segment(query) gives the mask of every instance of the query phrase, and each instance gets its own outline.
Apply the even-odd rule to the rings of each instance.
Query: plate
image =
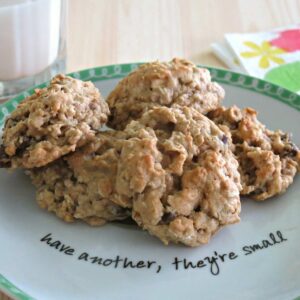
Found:
[[[58,219],[54,215],[40,209],[35,202],[34,190],[28,178],[20,171],[11,173],[0,169],[0,242],[0,288],[17,299],[144,299],[182,299],[186,297],[213,299],[294,299],[300,295],[300,259],[299,255],[300,241],[300,200],[299,175],[285,194],[260,203],[246,199],[242,200],[241,223],[226,227],[215,236],[208,245],[197,248],[189,248],[177,245],[164,246],[160,241],[134,226],[117,223],[110,223],[103,227],[93,228],[83,223],[67,224]],[[251,106],[258,110],[260,120],[272,129],[280,129],[293,133],[295,143],[300,145],[300,97],[282,88],[255,78],[223,70],[210,68],[214,80],[220,82],[226,90],[225,106],[236,104],[241,107]],[[121,78],[137,67],[136,63],[95,68],[72,73],[72,77],[93,81],[105,97]],[[0,123],[14,109],[19,101],[32,92],[32,90],[22,94],[0,107]]]

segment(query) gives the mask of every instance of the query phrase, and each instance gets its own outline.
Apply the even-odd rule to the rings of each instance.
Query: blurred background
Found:
[[[244,33],[249,32],[265,31],[292,24],[300,23],[300,0],[294,0],[161,0],[70,0],[69,5],[67,40],[67,72],[101,65],[131,62],[157,60],[169,60],[175,56],[187,58],[197,63],[221,67],[227,67],[212,52],[210,45],[214,42],[221,41],[225,33],[234,32]]]
[[[271,81],[300,94],[300,81],[290,82],[289,78],[300,78],[300,0],[87,0],[0,0],[0,102],[6,101],[28,88],[47,81],[57,73],[74,71],[104,65],[134,62],[143,62],[156,60],[167,61],[176,56],[188,59],[199,64],[227,68]]]

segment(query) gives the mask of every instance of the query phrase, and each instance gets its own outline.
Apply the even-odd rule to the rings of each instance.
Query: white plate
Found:
[[[132,226],[112,223],[100,228],[93,228],[83,223],[67,224],[38,207],[35,201],[34,189],[29,180],[22,172],[9,173],[0,169],[0,274],[0,288],[18,299],[144,299],[183,299],[187,297],[198,299],[293,299],[300,295],[300,259],[299,255],[300,241],[300,201],[299,175],[285,194],[261,203],[246,199],[242,201],[241,223],[225,228],[214,237],[208,245],[192,249],[186,247],[173,245],[166,247],[158,240],[147,233]],[[279,128],[293,133],[295,143],[300,144],[299,124],[300,97],[281,88],[257,79],[223,70],[211,69],[214,79],[222,83],[226,91],[225,105],[251,106],[258,110],[260,120],[272,129]],[[71,75],[84,80],[93,80],[105,96],[116,85],[117,81],[137,66],[132,64],[110,66],[81,71]],[[0,107],[0,121],[4,118],[29,91]],[[50,233],[53,242],[60,241],[51,245],[40,240]],[[101,264],[92,262],[98,258],[102,258]],[[184,258],[189,267],[185,268],[183,262]],[[176,270],[175,258],[179,261]]]

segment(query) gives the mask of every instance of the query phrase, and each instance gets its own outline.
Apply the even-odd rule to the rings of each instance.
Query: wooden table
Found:
[[[69,5],[68,64],[68,71],[73,71],[85,68],[109,64],[156,60],[169,60],[175,56],[187,58],[197,63],[225,67],[211,52],[210,43],[221,40],[225,32],[246,32],[264,30],[295,23],[300,22],[300,0],[185,0],[74,0],[70,0]]]
[[[68,58],[67,71],[69,72],[91,67],[110,64],[142,61],[161,60],[169,60],[175,56],[187,58],[197,63],[216,66],[225,67],[211,52],[210,43],[221,40],[225,32],[246,32],[263,30],[300,22],[300,0],[185,0],[69,0],[68,33],[67,37],[68,47]],[[0,292],[0,300],[11,299]]]

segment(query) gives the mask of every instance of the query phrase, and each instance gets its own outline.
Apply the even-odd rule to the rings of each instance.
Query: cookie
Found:
[[[0,154],[0,163],[2,167],[15,168],[19,167],[24,168],[31,168],[43,166],[69,153],[91,141],[97,131],[102,125],[106,123],[109,112],[108,106],[102,98],[97,88],[90,82],[85,82],[62,75],[58,75],[53,78],[48,87],[41,89],[36,89],[34,94],[22,101],[6,120],[3,132],[2,143]]]
[[[238,164],[230,149],[230,139],[211,121],[196,110],[186,107],[157,107],[145,113],[139,120],[130,122],[124,130],[126,137],[122,145],[116,181],[116,190],[118,194],[127,197],[128,203],[119,203],[119,205],[132,209],[132,217],[138,225],[168,244],[169,242],[180,243],[193,247],[208,243],[210,239],[218,230],[226,225],[235,223],[239,221],[240,205],[239,193],[240,187],[240,176],[238,172]]]
[[[107,99],[111,114],[109,121],[109,125],[113,128],[118,129],[124,129],[126,125],[132,120],[136,120],[145,112],[155,106],[165,106],[170,107],[174,104],[191,107],[204,114],[220,106],[220,102],[224,97],[224,90],[216,83],[211,81],[211,77],[209,71],[203,68],[199,68],[195,65],[187,60],[175,58],[170,62],[153,62],[142,65],[119,82],[115,89],[111,92]]]
[[[292,142],[289,135],[279,130],[275,131],[268,130],[257,118],[257,112],[251,108],[241,109],[235,106],[228,108],[221,107],[209,113],[207,116],[223,129],[231,132],[234,147],[233,150],[239,162],[239,171],[241,175],[242,190],[241,194],[256,200],[261,201],[274,196],[285,192],[288,187],[292,184],[293,179],[300,167],[300,152],[296,145]]]
[[[36,198],[40,207],[54,213],[60,218],[67,222],[72,222],[76,220],[82,220],[91,225],[102,225],[108,221],[127,219],[130,215],[130,210],[125,209],[111,201],[113,197],[119,156],[117,149],[114,146],[117,139],[113,133],[98,133],[93,142],[77,151],[73,154],[70,154],[48,165],[41,168],[32,169],[27,171],[37,189]]]

